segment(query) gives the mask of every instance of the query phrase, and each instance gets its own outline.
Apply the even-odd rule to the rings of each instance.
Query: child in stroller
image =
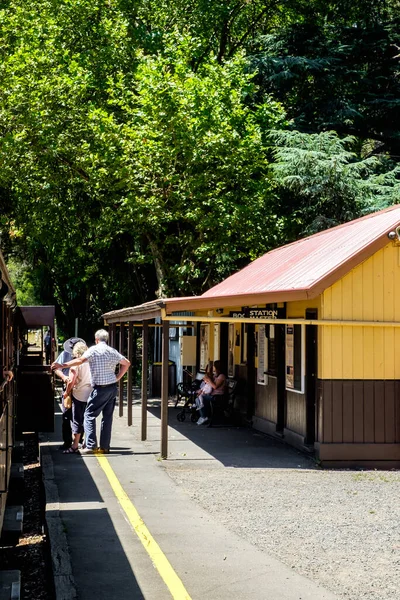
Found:
[[[210,394],[211,394],[213,388],[211,384],[203,379],[197,392],[197,398],[195,399],[196,409],[197,410],[199,411],[204,406],[203,399],[203,395]]]
[[[186,401],[182,409],[177,415],[177,420],[181,422],[185,421],[186,417],[186,412],[190,414],[192,422],[197,422],[198,418],[198,412],[203,406],[202,395],[211,393],[213,387],[203,379],[209,375],[208,367],[203,377],[201,373],[196,374],[196,378],[188,388],[185,394]]]

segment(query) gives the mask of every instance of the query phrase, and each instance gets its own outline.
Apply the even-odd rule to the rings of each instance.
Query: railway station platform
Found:
[[[41,435],[40,451],[46,497],[46,519],[50,541],[57,600],[190,600],[335,600],[335,595],[302,576],[225,527],[196,502],[170,477],[163,461],[159,458],[160,444],[160,408],[158,400],[149,401],[148,420],[148,441],[140,442],[140,403],[134,403],[132,428],[115,410],[111,450],[109,455],[63,455],[58,448],[61,443],[61,412],[56,406],[56,433]],[[255,436],[251,430],[232,428],[205,428],[189,422],[177,423],[175,408],[169,408],[169,460],[180,468],[202,467],[228,468],[238,466],[288,468],[294,465],[300,468],[310,468],[310,459],[263,436]]]

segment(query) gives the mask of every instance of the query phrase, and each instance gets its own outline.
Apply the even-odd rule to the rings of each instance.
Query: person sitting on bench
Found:
[[[211,379],[208,375],[205,375],[204,380],[207,383],[211,385],[212,389],[211,394],[202,394],[203,406],[200,410],[200,417],[197,423],[199,426],[209,421],[210,413],[210,407],[212,399],[216,396],[223,396],[225,392],[226,379],[225,375],[221,371],[221,364],[219,360],[216,360],[213,365],[213,375]]]
[[[204,377],[197,392],[197,396],[195,400],[196,410],[200,411],[200,409],[204,407],[203,396],[205,395],[209,395],[211,394],[213,389],[211,384],[210,382],[205,380],[206,376],[209,380],[210,379],[207,369]]]

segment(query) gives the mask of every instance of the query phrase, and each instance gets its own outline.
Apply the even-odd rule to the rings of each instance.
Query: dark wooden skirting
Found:
[[[370,444],[366,443],[362,444],[357,444],[340,443],[336,444],[315,444],[315,448],[320,461],[390,461],[400,461],[400,444]]]
[[[252,421],[252,427],[258,431],[265,433],[269,435],[275,435],[276,433],[277,424],[266,419],[255,416]]]
[[[400,381],[390,380],[319,380],[317,390],[317,420],[318,426],[317,441],[326,444],[394,444],[400,442]]]
[[[328,461],[330,460],[322,462],[321,465],[324,469],[355,469],[382,470],[400,469],[400,461],[364,461],[360,460],[346,461]]]
[[[292,446],[304,451],[310,452],[310,448],[305,445],[305,438],[301,435],[288,429],[284,429],[283,436],[282,433],[277,431],[277,423],[258,417],[253,417],[252,425],[254,429],[261,432],[274,437],[277,437]]]
[[[305,448],[305,436],[302,435],[291,430],[285,428],[283,432],[283,435],[284,441],[293,446],[302,450],[306,449]]]

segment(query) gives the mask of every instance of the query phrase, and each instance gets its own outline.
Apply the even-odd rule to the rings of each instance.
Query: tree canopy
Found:
[[[398,1],[364,0],[360,3],[307,1],[196,0],[189,5],[179,0],[33,0],[28,5],[20,0],[0,3],[0,188],[2,248],[19,274],[20,302],[28,297],[56,304],[59,321],[67,333],[78,316],[89,330],[106,310],[140,303],[158,296],[200,293],[266,251],[300,236],[399,201],[399,94]]]

